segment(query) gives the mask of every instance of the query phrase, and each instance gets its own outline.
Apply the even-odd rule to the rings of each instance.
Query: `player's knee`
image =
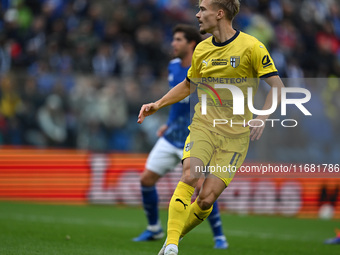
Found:
[[[184,171],[183,175],[182,173],[181,181],[189,185],[194,186],[195,186],[197,182],[197,178],[196,178],[190,174],[190,171]]]
[[[152,178],[152,176],[150,176],[145,172],[141,175],[140,180],[141,186],[146,187],[151,187],[155,185],[156,183],[156,182],[155,178]]]
[[[206,210],[210,209],[213,205],[214,201],[211,200],[213,199],[206,198],[200,199],[202,198],[198,198],[197,201],[198,206],[203,210]]]
[[[209,191],[206,189],[201,191],[197,199],[197,203],[199,207],[203,210],[208,210],[212,206],[216,199],[216,198],[213,192]]]

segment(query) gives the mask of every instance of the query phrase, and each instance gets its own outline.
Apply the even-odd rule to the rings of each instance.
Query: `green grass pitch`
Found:
[[[22,203],[0,202],[0,255],[148,255],[157,254],[163,242],[158,241],[139,243],[132,242],[131,239],[145,229],[145,217],[142,209],[132,208],[123,208],[111,206],[70,206],[31,204]],[[277,217],[271,216],[241,216],[229,214],[222,214],[224,230],[230,245],[229,250],[214,250],[209,224],[205,222],[183,239],[178,250],[180,255],[216,254],[241,255],[283,255],[340,254],[340,245],[323,245],[324,239],[335,236],[334,229],[340,226],[340,221],[328,221]],[[167,212],[163,209],[160,213],[164,227],[166,222]]]

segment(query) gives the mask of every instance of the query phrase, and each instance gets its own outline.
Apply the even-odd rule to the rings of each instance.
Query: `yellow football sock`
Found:
[[[191,186],[185,183],[180,181],[178,184],[170,201],[169,208],[168,218],[167,237],[167,244],[173,244],[178,245],[179,239],[186,221],[187,221],[189,215],[191,202],[191,198],[193,194],[195,189]]]
[[[180,237],[182,237],[192,230],[194,228],[203,222],[210,214],[213,208],[213,206],[207,210],[202,210],[197,203],[197,198],[196,200],[190,207],[190,213],[188,218],[186,222]]]

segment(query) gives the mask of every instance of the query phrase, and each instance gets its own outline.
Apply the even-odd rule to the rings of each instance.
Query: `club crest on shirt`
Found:
[[[230,59],[230,63],[233,68],[237,68],[239,66],[240,62],[240,56],[232,56]]]
[[[185,147],[185,151],[188,152],[192,147],[194,142],[193,141],[191,142],[186,144]]]

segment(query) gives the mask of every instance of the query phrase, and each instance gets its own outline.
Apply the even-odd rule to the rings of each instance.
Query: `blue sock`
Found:
[[[213,209],[209,216],[208,217],[209,222],[213,232],[214,238],[224,236],[222,227],[222,223],[219,212],[218,205],[217,201],[216,200],[213,206]]]
[[[157,191],[155,186],[150,187],[146,187],[142,186],[142,190],[143,206],[148,220],[148,224],[151,225],[157,225],[158,223],[159,216],[158,205],[158,196]]]

